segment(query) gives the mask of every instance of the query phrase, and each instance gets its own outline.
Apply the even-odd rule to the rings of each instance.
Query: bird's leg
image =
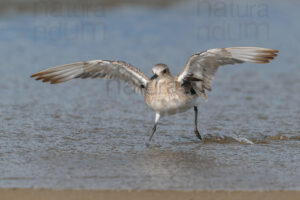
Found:
[[[151,141],[154,134],[156,130],[157,124],[160,117],[160,114],[158,113],[156,113],[155,119],[155,123],[152,129],[152,131],[147,144],[148,146]]]
[[[148,142],[150,143],[154,134],[156,130],[157,124],[155,123],[152,129],[152,132],[149,138]]]
[[[201,140],[202,140],[202,138],[198,130],[197,125],[198,110],[197,106],[194,106],[195,117],[194,124],[194,132],[197,137]]]

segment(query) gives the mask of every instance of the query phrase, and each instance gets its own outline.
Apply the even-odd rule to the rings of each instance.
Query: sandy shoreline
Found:
[[[277,200],[287,199],[292,200],[300,199],[300,191],[190,191],[168,190],[164,191],[156,190],[143,190],[139,191],[135,190],[70,190],[36,189],[0,189],[0,200],[12,200],[16,199],[29,200],[61,200],[65,199],[72,200],[77,200],[81,199],[90,200],[98,199],[113,200],[123,199],[127,200],[132,199],[130,200],[140,199],[147,200],[154,199],[158,200],[162,199],[167,200],[179,200],[191,199],[195,200],[199,199],[212,200],[212,199],[233,200],[243,199],[244,200],[256,199]]]

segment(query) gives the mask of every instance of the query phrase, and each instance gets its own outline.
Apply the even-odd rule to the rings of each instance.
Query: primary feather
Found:
[[[49,82],[52,84],[62,83],[75,78],[102,78],[119,80],[123,80],[128,84],[138,93],[143,93],[146,87],[149,80],[141,71],[127,63],[122,61],[95,60],[90,61],[74,63],[54,67],[44,70],[32,75],[31,77],[37,77],[36,80],[41,80],[44,82]]]
[[[177,76],[177,80],[183,84],[187,81],[189,81],[196,92],[198,96],[203,97],[206,101],[206,90],[210,91],[212,82],[215,74],[219,67],[223,65],[233,64],[246,62],[259,63],[267,63],[277,55],[278,51],[271,49],[256,47],[231,47],[227,48],[221,48],[211,49],[201,53],[195,54],[189,58],[182,72]]]

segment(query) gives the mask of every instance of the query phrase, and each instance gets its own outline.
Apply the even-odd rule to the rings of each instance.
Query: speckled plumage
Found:
[[[170,115],[185,111],[193,107],[197,98],[197,95],[191,93],[191,86],[182,86],[182,84],[176,80],[177,79],[169,74],[169,73],[164,75],[160,76],[153,80],[148,83],[146,91],[144,95],[145,97],[145,102],[149,108],[162,116]]]

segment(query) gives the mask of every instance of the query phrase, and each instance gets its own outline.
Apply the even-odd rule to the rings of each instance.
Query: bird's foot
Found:
[[[150,148],[151,147],[150,142],[151,141],[146,141],[148,142],[145,142],[146,147]]]
[[[202,138],[198,130],[196,129],[195,128],[194,132],[198,139],[199,138],[201,141],[202,139]]]

